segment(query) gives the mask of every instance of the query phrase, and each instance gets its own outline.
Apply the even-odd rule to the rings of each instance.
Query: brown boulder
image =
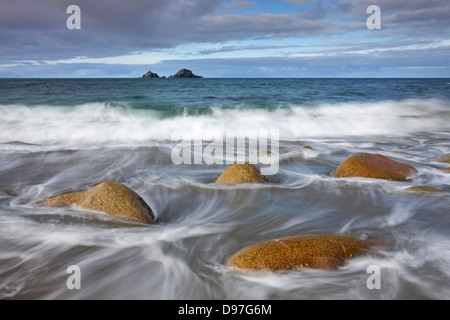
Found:
[[[152,224],[154,223],[154,216],[151,209],[140,196],[130,189],[123,185],[116,183],[106,181],[100,183],[91,189],[86,191],[62,195],[38,202],[48,207],[63,207],[75,204],[84,209],[103,212],[129,221]]]
[[[265,176],[261,174],[257,168],[252,165],[248,164],[234,164],[225,170],[219,177],[216,181],[216,183],[221,184],[229,184],[250,183],[265,183],[269,182]]]
[[[401,181],[409,179],[413,176],[418,173],[417,169],[408,164],[395,161],[379,154],[359,153],[355,153],[344,161],[333,174],[334,177],[360,177],[381,179]]]
[[[258,271],[297,270],[304,267],[319,269],[335,269],[342,265],[347,259],[357,255],[368,248],[367,242],[362,240],[348,236],[338,235],[301,235],[297,236],[292,236],[265,241],[251,245],[242,249],[233,255],[226,263],[227,266],[245,270]]]
[[[443,168],[445,169],[441,169],[441,171],[446,172],[450,172],[450,168]]]

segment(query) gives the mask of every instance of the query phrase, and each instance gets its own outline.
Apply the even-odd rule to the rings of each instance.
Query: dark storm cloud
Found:
[[[300,12],[293,14],[262,14],[255,16],[232,15],[203,17],[199,25],[195,28],[201,36],[212,40],[214,38],[221,41],[236,39],[278,37],[310,35],[333,32],[336,26],[334,23],[324,18],[319,19],[308,17],[309,13]]]
[[[302,6],[315,2],[311,0],[283,0],[284,3],[289,3],[294,4],[298,6]]]
[[[317,34],[333,32],[340,27],[328,19],[319,4],[311,10],[289,14],[256,14],[250,15],[228,14],[227,10],[253,6],[251,1],[235,1],[225,4],[218,0],[135,0],[131,1],[115,0],[0,0],[0,62],[8,61],[58,59],[85,56],[95,57],[120,55],[135,51],[168,48],[181,44],[195,42],[215,42],[253,38],[280,37]],[[76,3],[81,9],[81,30],[67,30],[66,21],[69,16],[66,12],[68,6]],[[347,30],[349,26],[340,26]]]
[[[33,59],[37,54],[41,58],[60,58],[81,55],[101,56],[125,53],[135,49],[144,48],[161,48],[173,46],[184,41],[190,41],[190,33],[199,18],[212,12],[219,2],[212,0],[199,0],[195,1],[173,0],[169,1],[153,0],[135,0],[131,1],[115,0],[17,0],[13,1],[1,0],[0,21],[1,59]],[[67,7],[75,2],[81,9],[81,30],[67,30],[66,21],[69,16],[66,12]]]
[[[257,7],[257,5],[255,2],[244,0],[234,0],[229,3],[224,5],[220,10],[220,13],[224,14],[237,13],[241,11],[242,10],[246,10]]]
[[[449,29],[450,4],[449,0],[358,0],[353,1],[346,1],[335,3],[333,7],[343,19],[350,20],[359,20],[366,13],[366,9],[371,5],[378,5],[381,10],[383,19],[382,19],[384,27],[394,28],[400,31],[406,31],[416,34],[423,31],[433,30],[437,32]]]

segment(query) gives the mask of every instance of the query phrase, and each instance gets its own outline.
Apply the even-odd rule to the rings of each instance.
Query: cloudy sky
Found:
[[[450,77],[450,0],[273,0],[4,0],[0,0],[0,77],[138,77],[150,70],[164,76],[173,74],[183,67],[206,77],[388,77]],[[381,10],[381,30],[370,30],[367,26],[369,5],[377,5]],[[68,29],[66,23],[71,14],[65,13],[70,5],[77,5],[81,10],[81,29]]]

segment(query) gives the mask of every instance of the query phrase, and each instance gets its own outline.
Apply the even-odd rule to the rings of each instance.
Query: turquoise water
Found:
[[[247,108],[276,108],[298,105],[324,103],[369,102],[390,100],[419,99],[437,99],[446,100],[450,99],[449,87],[450,79],[34,79],[0,79],[0,104],[5,105],[13,104],[59,106],[73,106],[90,103],[107,103],[126,107],[168,111],[175,108],[204,109],[216,105],[229,108],[243,105]]]
[[[450,299],[449,185],[450,175],[440,170],[449,166],[436,160],[450,151],[450,79],[75,79],[0,79],[0,245],[0,299],[9,299],[405,299]],[[385,239],[391,248],[352,260],[337,271],[312,270],[274,274],[243,275],[234,273],[223,266],[227,258],[246,245],[278,237],[309,233],[345,234],[364,239]],[[223,133],[227,130],[241,130],[239,134],[276,130],[279,134],[279,171],[269,177],[269,185],[220,186],[213,183],[228,165],[219,159],[213,164],[174,164],[172,152],[179,141],[173,137],[174,132],[184,132],[204,149],[210,142],[206,136],[211,131]],[[132,224],[85,212],[77,208],[44,208],[34,205],[36,201],[63,193],[85,190],[91,184],[102,180],[109,180],[125,184],[142,196],[155,212],[157,224],[150,226]],[[401,182],[356,178],[336,179],[330,175],[344,159],[354,152],[380,153],[393,159],[414,165],[420,172],[411,181]],[[68,290],[66,268],[74,264],[79,265],[82,272],[82,290]],[[367,267],[375,264],[382,269],[381,290],[367,289]],[[436,194],[406,194],[398,191],[414,185],[430,185],[443,191]]]

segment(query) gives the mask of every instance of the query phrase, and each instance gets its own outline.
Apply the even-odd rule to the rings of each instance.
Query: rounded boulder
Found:
[[[253,183],[265,183],[269,182],[267,178],[263,175],[261,173],[257,168],[252,165],[248,164],[234,164],[228,168],[220,175],[216,181],[217,184],[230,184]]]
[[[63,207],[75,204],[81,208],[89,210],[103,212],[127,221],[151,224],[154,224],[154,215],[151,209],[139,195],[127,187],[121,184],[107,181],[104,181],[89,190],[82,192],[71,193],[58,196],[38,202],[48,207]]]
[[[297,236],[291,236],[260,242],[244,248],[234,254],[226,263],[227,266],[250,271],[267,271],[298,270],[302,268],[327,269],[336,269],[343,265],[346,260],[361,253],[369,247],[365,241],[353,237],[341,235],[299,235]]]
[[[395,161],[379,154],[361,153],[355,153],[345,160],[337,169],[333,174],[333,176],[338,178],[351,177],[360,177],[390,180],[401,181],[408,180],[418,173],[417,169],[411,165]]]

